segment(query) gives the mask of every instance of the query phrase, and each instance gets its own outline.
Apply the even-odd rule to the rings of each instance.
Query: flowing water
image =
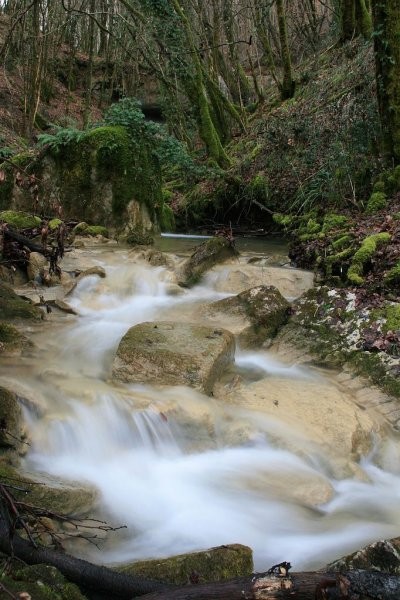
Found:
[[[290,560],[297,570],[322,566],[328,561],[373,540],[400,534],[400,482],[399,449],[398,440],[382,441],[377,434],[375,451],[360,460],[358,477],[334,478],[335,455],[316,446],[278,417],[271,418],[258,409],[231,404],[184,387],[160,388],[143,385],[112,384],[110,376],[113,357],[120,339],[130,326],[147,320],[170,319],[193,321],[200,315],[199,306],[227,295],[211,276],[201,285],[180,295],[169,295],[170,271],[135,260],[125,250],[95,251],[90,260],[106,268],[107,278],[86,277],[67,300],[80,313],[78,317],[55,314],[43,328],[30,332],[38,348],[33,355],[0,367],[1,381],[23,390],[32,401],[25,411],[32,444],[23,464],[28,472],[44,473],[94,486],[98,492],[97,514],[105,516],[112,525],[126,524],[128,528],[110,535],[98,552],[92,546],[86,551],[91,559],[106,563],[121,562],[148,557],[166,556],[222,544],[243,543],[253,547],[256,570],[263,570],[282,560]],[[248,381],[264,382],[266,397],[272,381],[290,381],[300,386],[336,385],[315,369],[285,364],[265,351],[237,351],[235,372]]]

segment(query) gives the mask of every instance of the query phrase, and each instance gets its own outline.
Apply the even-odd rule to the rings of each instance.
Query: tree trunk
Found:
[[[400,596],[400,577],[376,571],[365,571],[355,570],[343,574],[314,572],[296,573],[289,577],[282,577],[266,574],[258,574],[253,577],[223,582],[197,585],[190,585],[165,591],[144,595],[141,600],[290,600],[349,600],[353,598],[360,600],[398,600]]]
[[[285,9],[283,0],[276,0],[278,23],[280,47],[283,71],[283,80],[281,84],[281,95],[282,99],[288,99],[293,97],[295,89],[295,83],[293,79],[292,68],[288,39]]]
[[[400,4],[399,0],[373,0],[374,29],[376,33],[374,37],[374,43],[378,102],[382,132],[383,151],[388,162],[392,160],[400,162]]]
[[[355,0],[341,0],[341,42],[343,43],[350,40],[354,37],[355,33],[356,23],[355,4]]]

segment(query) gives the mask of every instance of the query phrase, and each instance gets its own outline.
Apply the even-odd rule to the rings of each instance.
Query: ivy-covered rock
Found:
[[[140,561],[118,568],[123,573],[151,578],[162,582],[180,585],[191,583],[190,578],[195,573],[199,583],[211,583],[233,578],[249,576],[253,571],[253,564],[252,551],[249,547],[239,544],[231,544],[212,548],[204,551],[190,553],[174,556],[169,558]]]

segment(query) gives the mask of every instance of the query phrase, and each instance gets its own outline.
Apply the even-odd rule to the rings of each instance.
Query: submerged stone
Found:
[[[131,575],[147,577],[171,584],[182,585],[189,583],[209,583],[239,577],[250,576],[253,571],[253,564],[252,551],[249,547],[239,544],[231,544],[212,548],[204,551],[190,553],[174,556],[169,558],[141,561],[118,568],[118,571]]]
[[[137,325],[128,330],[120,342],[114,361],[112,373],[114,379],[125,382],[135,382],[165,385],[187,385],[205,392],[210,393],[215,382],[229,364],[233,361],[235,345],[233,335],[226,330],[192,324],[173,322],[146,322]]]
[[[203,274],[216,264],[224,262],[229,259],[238,255],[238,252],[230,241],[223,237],[214,237],[197,246],[192,254],[184,264],[180,276],[180,281],[182,285],[189,286],[196,284],[201,278]]]

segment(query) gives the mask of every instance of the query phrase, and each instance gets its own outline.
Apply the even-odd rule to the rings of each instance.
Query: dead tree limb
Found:
[[[37,252],[47,257],[49,252],[45,249],[44,249],[42,245],[37,244],[28,238],[12,230],[7,228],[8,229],[4,229],[3,234],[5,239],[10,239],[19,243],[27,247],[30,251]]]
[[[85,589],[100,593],[110,600],[128,600],[151,592],[164,590],[170,587],[165,584],[145,578],[129,576],[112,570],[106,567],[93,564],[89,562],[55,550],[33,546],[30,542],[15,534],[10,541],[9,529],[4,519],[0,519],[0,552],[17,557],[29,565],[38,564],[47,564],[55,567],[70,581]]]
[[[140,600],[349,600],[353,598],[359,600],[398,600],[400,596],[400,577],[377,571],[368,571],[354,570],[342,574],[313,572],[295,573],[287,577],[280,577],[269,573],[257,574],[251,577],[223,582],[186,586],[149,594],[142,596]]]

